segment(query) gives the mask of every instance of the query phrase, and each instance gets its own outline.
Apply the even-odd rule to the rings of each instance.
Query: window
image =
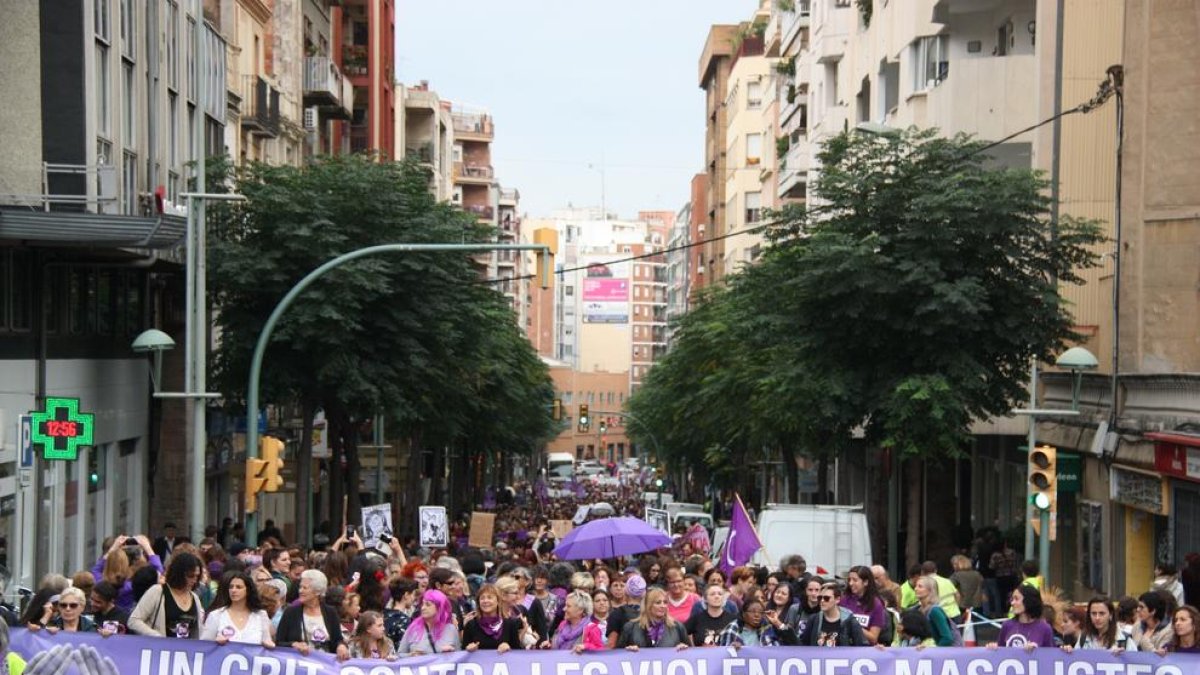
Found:
[[[96,94],[95,98],[96,112],[96,128],[99,135],[108,137],[111,133],[110,106],[111,89],[109,63],[109,47],[103,43],[97,42],[95,49],[95,71]]]
[[[573,286],[565,286],[564,294],[568,297],[572,297],[574,294],[574,290]]]
[[[762,158],[762,133],[750,133],[746,135],[746,159],[748,165],[756,165],[760,163]]]
[[[166,54],[167,86],[171,89],[178,91],[178,66],[179,56],[178,52],[179,8],[176,0],[170,0],[168,4],[166,34]]]
[[[1095,589],[1104,587],[1103,574],[1103,549],[1102,545],[1103,531],[1102,527],[1103,513],[1101,504],[1089,501],[1083,501],[1079,505],[1081,561],[1081,583]]]
[[[196,71],[195,54],[195,32],[196,20],[192,17],[188,17],[187,24],[187,32],[185,37],[186,43],[187,65],[187,84],[188,98],[193,101],[197,100],[198,90],[198,79]]]
[[[761,107],[762,103],[762,83],[759,81],[750,81],[747,85],[747,108],[752,109],[757,109]]]
[[[912,45],[913,91],[918,92],[925,91],[937,85],[947,77],[949,65],[948,36],[943,34],[918,38]]]
[[[110,0],[94,0],[94,30],[96,38],[107,42],[111,39],[110,28]]]
[[[125,152],[123,156],[122,176],[123,180],[123,190],[122,197],[123,213],[130,215],[138,215],[137,186],[137,157],[135,153]]]
[[[120,22],[121,52],[123,57],[130,60],[134,60],[136,52],[135,37],[136,16],[133,5],[133,0],[120,0]]]
[[[136,83],[133,64],[122,61],[122,111],[123,133],[122,139],[126,148],[133,148],[137,147],[136,138],[136,128],[134,116],[136,105]]]
[[[762,216],[761,200],[761,192],[747,192],[745,195],[745,201],[746,207],[745,212],[746,224],[758,223]]]

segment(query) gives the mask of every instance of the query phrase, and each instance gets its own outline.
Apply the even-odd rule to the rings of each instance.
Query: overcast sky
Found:
[[[396,21],[398,78],[407,85],[426,80],[443,99],[486,109],[494,116],[496,133],[492,151],[498,181],[521,192],[521,210],[532,217],[545,216],[558,207],[600,205],[602,162],[608,211],[632,218],[641,209],[679,209],[688,199],[690,177],[704,169],[704,99],[698,84],[698,62],[709,25],[747,20],[759,3],[748,0],[398,0]]]

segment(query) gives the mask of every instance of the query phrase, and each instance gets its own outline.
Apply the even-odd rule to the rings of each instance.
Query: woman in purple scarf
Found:
[[[525,626],[520,618],[503,616],[501,612],[501,596],[495,586],[489,584],[482,587],[477,594],[478,608],[477,615],[467,622],[463,630],[463,642],[467,651],[472,652],[480,649],[493,650],[503,654],[511,649],[522,649],[521,633]]]
[[[604,638],[599,625],[590,620],[593,609],[593,600],[586,592],[574,591],[567,596],[564,608],[564,618],[555,631],[551,644],[545,645],[558,650],[570,649],[576,654],[586,651],[597,651],[605,648]]]

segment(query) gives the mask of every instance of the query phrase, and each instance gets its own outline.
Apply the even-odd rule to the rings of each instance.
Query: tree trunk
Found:
[[[923,462],[916,459],[910,459],[905,462],[907,473],[905,483],[908,498],[905,513],[907,517],[905,547],[905,556],[906,568],[921,562],[920,549],[923,498],[922,479]]]
[[[328,495],[328,518],[329,522],[336,532],[344,525],[343,503],[345,492],[344,472],[342,466],[342,461],[344,449],[344,439],[341,429],[341,419],[333,413],[334,408],[327,400],[325,406],[331,453],[328,464],[328,486],[326,486]]]
[[[825,504],[829,502],[826,498],[828,493],[829,483],[829,477],[828,456],[822,455],[817,458],[818,466],[818,480],[817,493],[814,497],[813,504]]]
[[[297,457],[295,517],[298,541],[303,542],[305,546],[311,548],[313,527],[309,517],[309,505],[313,495],[312,466],[312,447],[313,419],[316,407],[316,402],[306,398],[301,401],[302,429]]]
[[[784,498],[787,503],[794,504],[798,503],[798,470],[796,464],[796,458],[794,448],[786,443],[780,443],[780,457],[783,464],[783,474],[786,478],[787,490]]]
[[[400,523],[396,527],[397,531],[410,535],[415,531],[414,525],[417,521],[417,508],[420,504],[419,494],[423,464],[422,438],[420,430],[415,430],[412,435],[409,446],[409,456],[405,479],[406,486],[403,494]]]
[[[345,445],[345,454],[347,462],[345,480],[345,486],[347,497],[347,507],[349,512],[346,517],[347,523],[361,524],[361,509],[362,505],[360,489],[361,467],[358,450],[358,443],[359,429],[358,424],[347,415],[342,413],[342,429]]]

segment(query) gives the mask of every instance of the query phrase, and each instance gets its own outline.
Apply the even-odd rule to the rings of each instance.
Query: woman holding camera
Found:
[[[122,535],[114,538],[105,555],[98,559],[92,569],[92,574],[96,582],[106,581],[119,588],[116,606],[127,612],[132,611],[136,603],[134,590],[131,580],[136,568],[133,563],[138,558],[145,558],[146,564],[155,569],[161,575],[164,569],[160,558],[154,551],[149,540],[143,534],[132,537]]]

